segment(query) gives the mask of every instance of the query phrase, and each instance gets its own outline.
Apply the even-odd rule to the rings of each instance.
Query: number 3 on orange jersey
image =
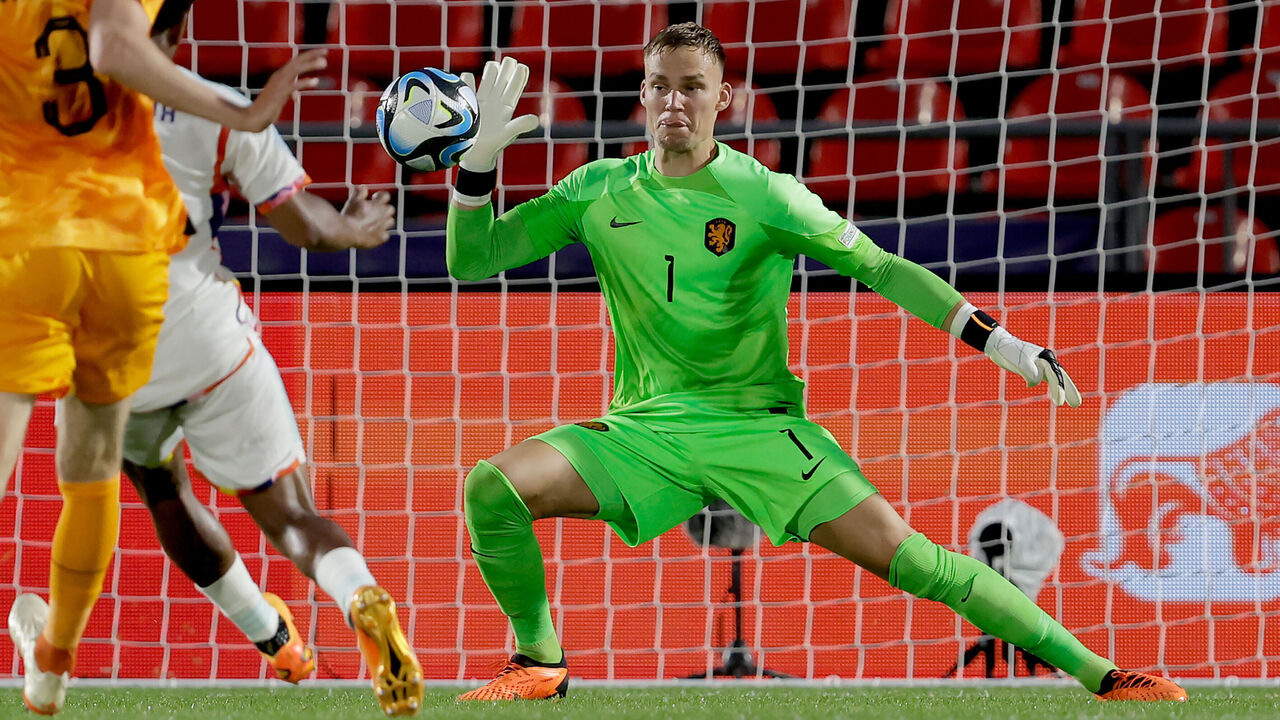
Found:
[[[54,53],[55,68],[53,78],[60,91],[57,98],[43,103],[44,120],[68,137],[87,133],[108,110],[104,86],[95,76],[89,61],[87,34],[76,18],[69,16],[51,17],[35,43],[36,58],[45,58]],[[78,37],[78,41],[51,42],[57,33],[69,33]],[[62,117],[62,107],[67,107],[72,119],[64,123]]]

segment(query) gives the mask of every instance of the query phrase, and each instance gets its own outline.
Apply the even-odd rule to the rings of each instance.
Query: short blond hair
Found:
[[[726,55],[718,38],[708,29],[694,22],[686,22],[668,26],[656,34],[644,47],[644,56],[659,55],[678,49],[687,48],[699,50],[716,60],[722,69],[726,66]]]

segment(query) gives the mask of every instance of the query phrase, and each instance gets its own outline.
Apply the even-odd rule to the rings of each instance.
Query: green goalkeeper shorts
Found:
[[[687,428],[671,431],[671,418],[664,418],[662,430],[656,430],[635,415],[609,415],[590,422],[560,426],[534,437],[562,452],[585,481],[601,505],[597,518],[606,521],[629,547],[639,545],[682,523],[716,499],[722,499],[762,528],[775,546],[791,540],[807,541],[813,527],[841,516],[877,491],[827,429],[800,416],[763,412],[759,414],[690,418]]]

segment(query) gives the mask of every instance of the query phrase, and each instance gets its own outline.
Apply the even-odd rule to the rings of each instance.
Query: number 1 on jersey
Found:
[[[674,284],[674,256],[669,254],[664,256],[664,259],[668,262],[667,275],[667,302],[673,302]]]

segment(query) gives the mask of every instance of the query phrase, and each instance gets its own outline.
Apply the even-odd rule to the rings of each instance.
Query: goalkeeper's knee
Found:
[[[531,528],[533,518],[521,497],[499,468],[485,461],[480,461],[467,476],[464,484],[465,520],[472,539],[473,549],[483,549],[486,537],[506,535]]]

